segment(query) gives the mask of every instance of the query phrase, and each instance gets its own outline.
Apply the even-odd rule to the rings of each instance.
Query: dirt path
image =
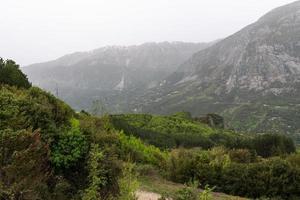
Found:
[[[137,191],[136,196],[137,194],[138,200],[157,200],[159,199],[161,195],[160,195],[156,193],[149,192],[143,191]]]

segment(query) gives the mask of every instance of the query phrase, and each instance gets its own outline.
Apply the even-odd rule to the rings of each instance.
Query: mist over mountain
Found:
[[[164,42],[162,43],[147,43],[135,46],[110,46],[101,48],[88,52],[81,52],[67,55],[53,61],[31,65],[23,68],[23,70],[34,84],[39,86],[55,94],[70,104],[76,109],[90,109],[94,100],[99,104],[105,104],[105,112],[117,112],[126,111],[127,107],[126,97],[134,96],[137,93],[144,93],[147,89],[156,87],[160,82],[177,69],[178,66],[196,52],[209,46],[213,43],[195,43],[173,42]]]
[[[55,94],[69,103],[76,109],[85,109],[98,114],[108,113],[137,112],[163,114],[168,114],[180,111],[190,111],[194,117],[210,113],[217,113],[224,116],[229,126],[235,129],[253,132],[281,132],[296,135],[300,133],[300,126],[298,122],[300,118],[299,92],[300,82],[300,1],[293,3],[273,10],[262,17],[256,22],[246,27],[240,31],[218,42],[196,44],[179,42],[147,43],[142,45],[125,47],[115,46],[101,48],[90,52],[76,53],[65,56],[54,61],[32,65],[22,69],[33,83]]]
[[[171,75],[165,80],[165,84],[149,92],[142,98],[144,102],[141,106],[143,112],[166,113],[182,110],[190,111],[195,115],[200,115],[209,112],[221,113],[228,118],[234,128],[251,131],[300,133],[300,126],[297,122],[300,118],[299,112],[300,108],[299,94],[300,82],[300,1],[293,3],[273,10],[254,23],[246,27],[240,31],[210,47],[195,54],[180,66],[178,70]]]

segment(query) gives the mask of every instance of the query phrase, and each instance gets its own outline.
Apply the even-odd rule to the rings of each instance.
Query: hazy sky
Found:
[[[0,0],[1,9],[0,14],[0,57],[13,59],[22,65],[50,60],[68,53],[90,50],[107,45],[125,45],[140,44],[146,42],[175,41],[200,42],[212,41],[219,38],[223,38],[237,31],[243,27],[255,21],[261,16],[273,8],[292,2],[294,0]]]

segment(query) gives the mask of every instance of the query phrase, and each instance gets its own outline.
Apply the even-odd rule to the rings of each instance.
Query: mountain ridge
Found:
[[[256,22],[244,28],[236,33],[209,47],[196,53],[179,67],[175,72],[165,79],[164,83],[136,99],[132,106],[137,108],[140,112],[164,114],[168,114],[180,111],[189,111],[195,116],[213,112],[223,115],[234,129],[252,132],[281,132],[289,134],[295,133],[299,135],[300,128],[297,124],[300,101],[300,34],[300,0],[291,4],[273,10],[262,17]]]
[[[58,93],[59,97],[71,104],[76,109],[90,109],[94,101],[109,101],[117,96],[118,101],[123,101],[125,96],[137,93],[141,93],[149,88],[155,87],[162,80],[172,72],[176,70],[179,65],[197,51],[207,47],[214,43],[196,43],[174,42],[163,42],[161,43],[145,43],[141,45],[123,46],[110,46],[104,47],[87,52],[79,52],[61,57],[53,61],[28,66],[21,69],[28,75],[32,83],[54,93]],[[115,102],[113,106],[109,105],[107,109],[111,112],[115,112],[120,109],[119,102]],[[121,107],[126,108],[123,104]]]

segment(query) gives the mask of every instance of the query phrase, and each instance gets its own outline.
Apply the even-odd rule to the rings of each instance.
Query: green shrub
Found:
[[[57,141],[54,142],[51,148],[51,160],[57,169],[66,169],[74,165],[86,154],[88,147],[87,141],[85,136],[80,132],[78,120],[74,119],[71,119],[71,129],[66,132],[59,135]]]
[[[296,151],[295,145],[292,139],[286,136],[278,134],[265,134],[255,137],[252,141],[253,147],[256,151],[258,155],[265,157],[277,156],[279,155],[293,153]]]
[[[118,200],[137,200],[136,193],[137,190],[139,186],[139,182],[137,180],[137,176],[134,171],[134,165],[130,163],[124,163],[123,169],[122,171],[122,175],[118,182],[119,184],[120,191],[119,193]]]
[[[167,167],[168,177],[172,180],[178,182],[185,183],[190,180],[194,180],[198,181],[204,185],[211,185],[216,186],[216,190],[224,192],[229,194],[254,198],[258,198],[262,196],[271,197],[279,197],[283,199],[287,199],[300,196],[300,170],[297,163],[298,163],[297,158],[288,156],[285,161],[283,158],[273,158],[265,159],[253,158],[254,162],[252,162],[252,158],[241,162],[241,158],[239,154],[237,161],[235,156],[232,161],[229,155],[233,153],[221,147],[206,151],[195,149],[185,149],[173,150],[170,154]],[[243,155],[245,152],[243,151],[238,153]],[[246,155],[250,156],[248,153],[246,150]]]
[[[167,159],[167,154],[156,147],[155,147],[151,145],[145,145],[141,140],[136,138],[132,136],[127,136],[121,132],[120,135],[121,151],[124,159],[131,159],[136,162],[141,163],[147,164],[151,164],[156,166],[165,167],[166,157]]]
[[[199,194],[199,198],[197,199],[202,200],[213,200],[212,192],[214,189],[215,188],[211,188],[207,185],[206,185],[203,191]]]
[[[41,90],[41,89],[34,87],[29,88],[31,89],[19,89],[12,87],[0,85],[0,129],[6,129],[8,128],[13,130],[30,129],[36,130],[40,128],[41,135],[43,140],[52,140],[54,135],[59,134],[62,130],[70,126],[70,118],[74,115],[74,111],[67,105],[50,94]]]
[[[89,154],[88,167],[89,173],[88,182],[89,180],[89,185],[87,189],[85,189],[84,194],[82,198],[84,200],[96,200],[101,199],[101,197],[100,192],[103,187],[105,187],[108,182],[106,175],[107,171],[106,170],[102,164],[104,157],[103,152],[101,152],[99,146],[97,145],[92,145]]]

